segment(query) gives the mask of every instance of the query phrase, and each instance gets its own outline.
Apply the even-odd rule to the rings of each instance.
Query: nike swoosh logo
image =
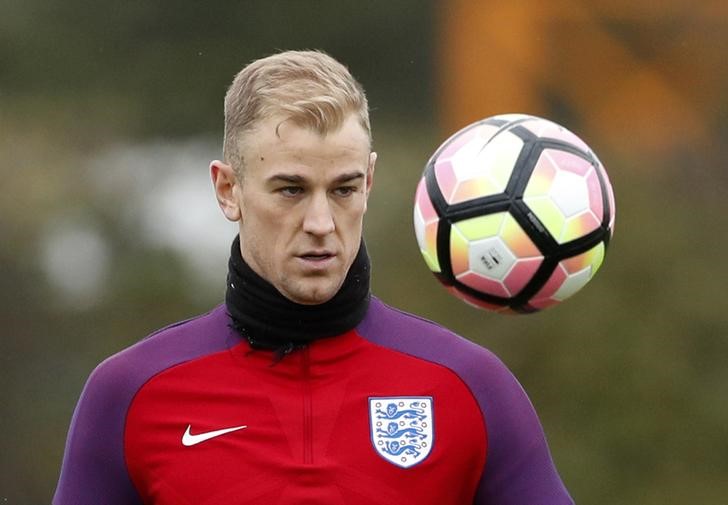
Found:
[[[191,434],[191,425],[189,425],[182,437],[182,444],[187,447],[192,446],[216,437],[229,433],[247,428],[246,425],[239,426],[221,429],[199,434]]]

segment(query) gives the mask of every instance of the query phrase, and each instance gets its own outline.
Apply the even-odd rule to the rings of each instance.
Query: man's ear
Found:
[[[210,172],[218,203],[223,213],[228,220],[235,222],[241,220],[241,211],[239,202],[236,194],[239,188],[239,182],[234,170],[230,165],[218,160],[213,160],[210,165]]]

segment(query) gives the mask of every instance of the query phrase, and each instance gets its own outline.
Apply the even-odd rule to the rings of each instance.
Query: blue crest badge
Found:
[[[403,468],[408,468],[421,462],[427,458],[432,448],[434,439],[432,401],[432,397],[369,397],[369,408],[370,430],[372,444],[379,455],[391,463]]]

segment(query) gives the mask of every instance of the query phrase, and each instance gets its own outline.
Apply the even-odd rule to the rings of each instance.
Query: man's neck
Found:
[[[240,240],[237,236],[232,245],[227,281],[226,306],[234,327],[255,349],[274,349],[279,352],[288,353],[314,340],[339,335],[355,327],[365,317],[370,297],[370,263],[363,240],[359,251],[340,289],[334,297],[322,304],[306,305],[296,303],[283,296],[275,287],[256,273],[243,259],[240,252]]]

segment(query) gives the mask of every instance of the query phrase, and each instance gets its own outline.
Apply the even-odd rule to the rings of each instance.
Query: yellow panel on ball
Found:
[[[505,217],[507,216],[507,212],[502,212],[494,214],[485,215],[459,221],[453,224],[453,228],[457,228],[460,233],[469,241],[474,241],[495,236],[499,234]]]
[[[546,197],[524,198],[525,202],[533,213],[549,232],[557,242],[562,243],[561,236],[566,221],[565,217],[561,211],[551,198]]]

